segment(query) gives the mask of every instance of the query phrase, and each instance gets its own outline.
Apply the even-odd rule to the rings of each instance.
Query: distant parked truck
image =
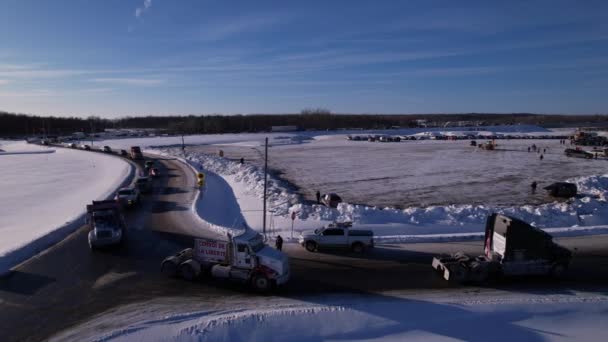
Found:
[[[319,249],[328,248],[340,248],[349,249],[356,253],[361,253],[374,246],[373,232],[369,230],[359,230],[351,229],[353,223],[349,222],[343,222],[339,223],[334,223],[330,224],[325,227],[317,229],[311,232],[303,232],[299,238],[299,243],[310,252],[314,252]]]
[[[132,146],[130,150],[130,153],[131,159],[135,160],[139,160],[144,159],[144,157],[141,150],[139,146]]]
[[[87,212],[86,221],[91,229],[88,234],[88,241],[90,249],[94,250],[101,247],[121,245],[124,237],[124,230],[126,226],[118,205],[115,201],[109,200],[103,201],[93,201],[91,205],[87,205]]]
[[[551,196],[555,197],[570,198],[576,196],[578,190],[576,184],[572,183],[564,182],[557,182],[543,188],[548,191]]]
[[[463,282],[483,282],[489,280],[498,279],[505,276],[549,275],[558,276],[562,275],[569,265],[572,255],[570,251],[554,242],[549,234],[520,220],[498,214],[493,214],[488,217],[485,230],[484,255],[476,256],[470,256],[460,252],[450,256],[435,257],[432,262],[432,266],[448,281]]]
[[[288,257],[283,253],[264,244],[262,235],[248,228],[243,234],[233,237],[229,233],[226,241],[207,239],[196,239],[194,248],[185,249],[174,255],[164,259],[161,265],[161,273],[172,277],[179,276],[187,280],[192,280],[207,275],[214,277],[240,281],[248,284],[258,291],[267,291],[273,286],[285,284],[288,280],[290,275]]]

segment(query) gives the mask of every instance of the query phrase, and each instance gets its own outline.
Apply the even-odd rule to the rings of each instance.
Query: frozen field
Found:
[[[129,164],[117,158],[107,156],[100,153],[89,153],[81,151],[40,147],[21,142],[3,143],[1,147],[7,153],[0,153],[0,167],[2,174],[0,181],[0,257],[0,273],[51,244],[60,240],[71,231],[70,226],[84,213],[86,204],[95,199],[104,199],[114,191],[130,173],[131,169]]]
[[[580,176],[603,174],[608,166],[608,160],[584,160],[566,157],[562,151],[567,147],[559,144],[559,140],[498,140],[499,151],[486,151],[469,146],[469,141],[412,141],[397,143],[350,142],[339,136],[328,136],[303,144],[280,145],[269,148],[269,165],[284,179],[295,185],[307,199],[312,200],[316,191],[338,193],[348,202],[374,206],[403,208],[415,206],[462,204],[515,205],[546,203],[555,200],[546,195],[542,187],[554,182]],[[263,164],[261,147],[226,145],[189,147],[188,150],[216,154],[221,148],[227,157],[235,160],[243,157],[259,166]],[[527,147],[533,144],[546,149],[541,162],[538,153],[527,152]],[[539,187],[535,195],[530,192],[531,181],[538,181]]]

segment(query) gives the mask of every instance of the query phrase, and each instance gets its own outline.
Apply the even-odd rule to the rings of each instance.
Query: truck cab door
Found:
[[[344,229],[336,228],[330,228],[323,231],[323,235],[322,244],[328,247],[342,247],[347,243],[346,238],[347,240]]]
[[[252,256],[247,245],[248,244],[239,243],[237,244],[236,255],[235,266],[242,268],[252,269],[254,266],[254,261]]]

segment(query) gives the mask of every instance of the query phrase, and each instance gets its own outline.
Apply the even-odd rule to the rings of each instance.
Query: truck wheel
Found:
[[[559,278],[563,276],[566,270],[566,266],[563,264],[557,264],[553,266],[551,270],[551,276],[557,278]]]
[[[362,253],[364,251],[364,247],[362,243],[356,242],[351,246],[351,250],[355,253]]]
[[[196,274],[192,266],[186,263],[187,264],[182,264],[180,267],[180,274],[182,278],[189,281],[193,281],[195,279],[196,275]]]
[[[317,245],[316,243],[312,241],[307,241],[305,245],[306,250],[310,252],[315,252],[317,249]]]
[[[270,280],[265,276],[261,274],[258,274],[253,277],[252,281],[252,285],[254,289],[260,292],[265,292],[270,288],[271,284]]]
[[[177,266],[174,262],[168,261],[164,261],[161,266],[161,273],[168,277],[176,277],[178,272],[178,270]]]

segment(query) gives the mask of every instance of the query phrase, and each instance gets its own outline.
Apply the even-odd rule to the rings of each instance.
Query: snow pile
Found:
[[[133,172],[131,165],[119,159],[99,153],[88,152],[66,149],[51,149],[23,143],[13,143],[2,147],[9,153],[0,155],[0,165],[2,169],[0,184],[0,233],[3,237],[0,241],[0,274],[6,272],[12,267],[61,240],[83,224],[83,216],[86,204],[93,200],[105,199],[113,193]],[[55,153],[39,153],[53,151]]]
[[[195,169],[209,171],[216,174],[234,179],[245,190],[245,194],[259,198],[263,198],[264,182],[264,170],[249,164],[242,164],[223,158],[211,155],[187,152],[186,157],[189,163],[195,167]],[[269,206],[276,216],[283,216],[289,214],[292,206],[300,202],[299,196],[289,191],[284,183],[269,175],[267,185],[267,198]],[[180,155],[182,150],[174,148],[161,148],[159,153],[170,155]]]
[[[601,340],[604,334],[605,313],[608,308],[608,299],[605,295],[589,293],[545,294],[500,292],[475,294],[451,293],[449,297],[429,294],[403,295],[399,294],[355,295],[349,294],[318,297],[305,297],[298,300],[271,297],[262,299],[250,298],[243,300],[228,299],[221,305],[206,303],[197,305],[187,304],[181,305],[174,301],[169,309],[159,303],[146,303],[146,310],[134,305],[130,308],[119,309],[56,336],[55,340],[70,340],[74,338],[84,338],[97,341],[130,341],[134,340],[157,341],[309,341],[332,340],[401,341],[410,340],[433,341],[459,340],[470,341],[530,341]],[[212,304],[214,308],[199,309]],[[180,312],[186,305],[190,310]]]

